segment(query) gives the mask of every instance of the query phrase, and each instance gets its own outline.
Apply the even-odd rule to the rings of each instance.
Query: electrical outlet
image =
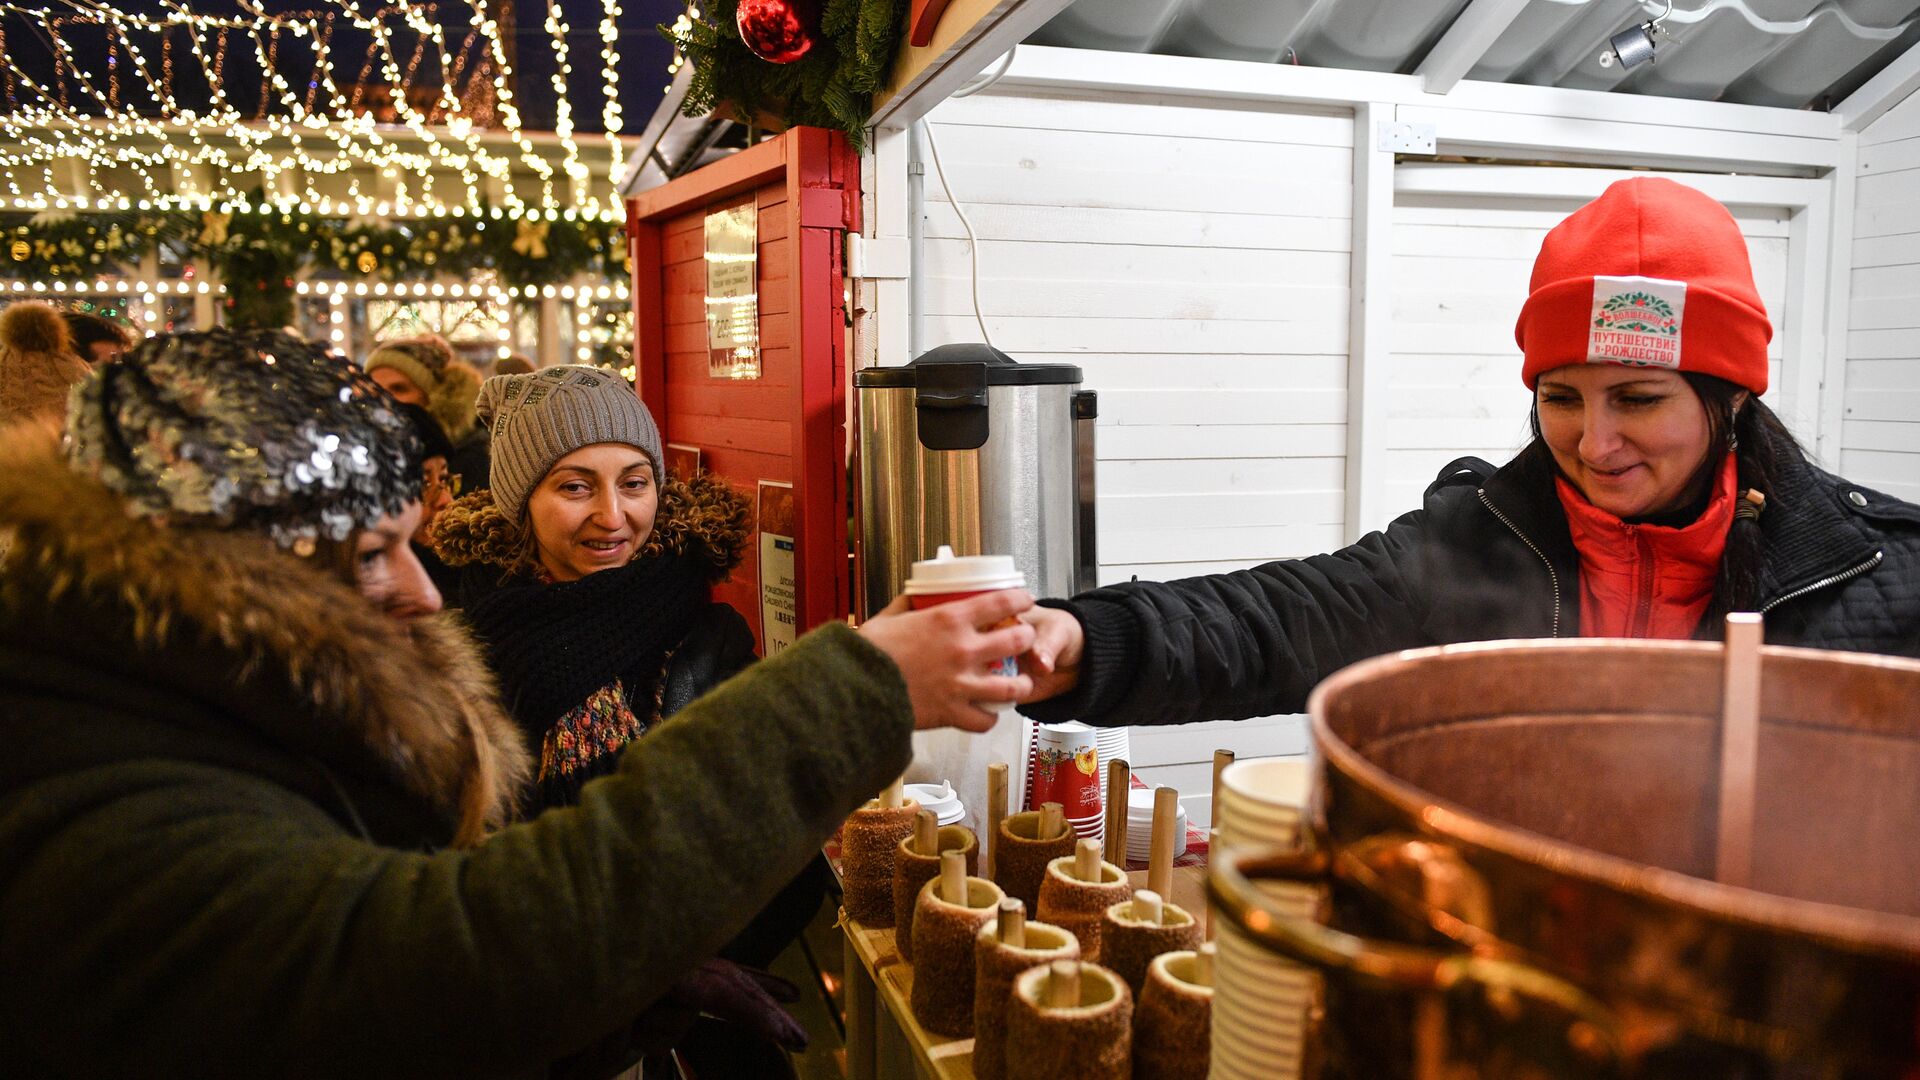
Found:
[[[1377,129],[1377,150],[1403,154],[1431,155],[1436,153],[1436,125],[1427,123],[1389,122],[1381,121]]]

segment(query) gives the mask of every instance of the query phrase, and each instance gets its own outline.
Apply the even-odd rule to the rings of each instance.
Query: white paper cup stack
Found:
[[[1102,777],[1107,763],[1117,760],[1132,762],[1130,743],[1130,729],[1125,727],[1095,728],[1095,737],[1100,761],[1103,769]]]
[[[1270,1080],[1299,1077],[1304,1056],[1307,1017],[1318,979],[1310,969],[1282,959],[1240,934],[1222,914],[1214,913],[1218,937],[1214,1002],[1211,1023],[1210,1080]],[[1303,841],[1305,809],[1311,789],[1312,767],[1304,758],[1273,758],[1238,761],[1222,770],[1216,818],[1223,850],[1209,856],[1223,859],[1231,850],[1245,848],[1298,848]],[[1285,915],[1313,918],[1317,894],[1312,887],[1281,882],[1256,882],[1255,886]]]
[[[1151,853],[1152,827],[1156,788],[1133,788],[1128,793],[1127,857],[1129,861],[1149,861]],[[1174,858],[1186,854],[1188,817],[1184,802],[1178,802],[1175,823]]]

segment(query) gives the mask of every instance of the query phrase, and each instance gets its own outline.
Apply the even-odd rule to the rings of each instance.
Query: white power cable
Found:
[[[1017,51],[1017,43],[1004,54],[995,70],[970,82],[953,92],[950,96],[955,98],[971,96],[991,86],[1007,73]]]
[[[971,292],[974,314],[983,340],[989,347],[993,346],[983,315],[979,291],[979,274],[978,240],[967,216],[945,175],[934,134],[934,125],[929,122],[924,124],[924,130],[931,159],[944,191],[962,225],[967,237],[969,247]]]

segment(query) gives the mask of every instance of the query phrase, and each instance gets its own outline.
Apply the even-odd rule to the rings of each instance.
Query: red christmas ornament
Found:
[[[776,64],[792,63],[804,57],[814,47],[820,32],[820,0],[740,0],[737,7],[736,24],[742,40],[753,53],[763,59]]]

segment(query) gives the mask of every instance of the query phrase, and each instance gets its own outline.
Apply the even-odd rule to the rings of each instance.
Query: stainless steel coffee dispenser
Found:
[[[1095,586],[1094,455],[1095,392],[1081,389],[1081,368],[1065,364],[1023,364],[984,344],[950,344],[933,349],[906,366],[865,369],[854,374],[858,413],[862,615],[871,615],[901,591],[913,561],[930,558],[943,543],[959,554],[1011,554],[1035,596],[1065,596]]]

